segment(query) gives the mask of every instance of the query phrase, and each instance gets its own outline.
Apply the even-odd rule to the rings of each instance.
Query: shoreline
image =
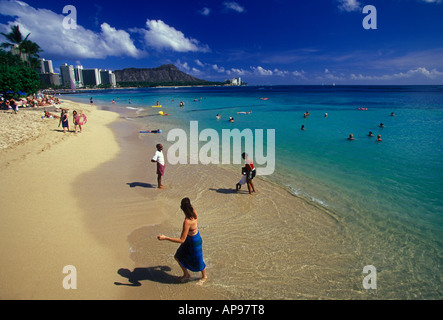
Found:
[[[272,250],[255,248],[239,260],[235,251],[230,258],[229,251],[236,250],[239,244],[228,242],[229,250],[220,250],[227,230],[242,243],[247,240],[241,247],[250,247],[249,241],[254,242],[271,211],[276,211],[278,217],[274,227],[284,227],[293,216],[294,205],[307,215],[295,214],[300,219],[299,241],[304,244],[296,249],[302,256],[310,247],[311,232],[319,222],[322,227],[340,232],[337,222],[277,186],[260,179],[255,183],[259,193],[249,196],[244,189],[238,193],[232,192],[239,177],[232,169],[214,166],[167,165],[165,177],[166,190],[157,190],[155,168],[150,162],[156,141],[165,137],[150,135],[140,136],[138,130],[143,124],[126,120],[110,108],[105,111],[83,104],[65,101],[63,107],[79,108],[88,115],[88,121],[81,134],[64,134],[55,126],[59,119],[47,119],[45,131],[37,137],[2,153],[2,203],[6,204],[3,216],[1,254],[7,258],[3,264],[1,299],[149,299],[180,300],[270,299],[263,291],[277,279],[257,287],[258,295],[232,285],[231,281],[249,281],[242,267],[238,270],[233,266],[253,264],[263,255],[262,250],[273,256]],[[177,245],[157,241],[156,235],[162,233],[179,237],[183,217],[179,207],[180,199],[189,196],[200,216],[200,230],[204,243],[204,259],[207,264],[209,281],[200,288],[196,288],[194,281],[179,286],[174,280],[182,273],[173,258]],[[61,271],[65,265],[74,265],[78,272],[78,289],[65,290],[61,284],[65,276]],[[295,298],[309,298],[314,296],[294,293]],[[283,203],[275,208],[275,202]],[[286,298],[278,295],[273,299]],[[238,238],[242,233],[245,239]],[[291,251],[295,248],[284,248]]]
[[[168,218],[162,223],[147,225],[142,224],[127,236],[131,252],[130,257],[136,266],[161,269],[151,270],[159,276],[157,287],[162,289],[162,300],[171,297],[183,299],[190,298],[180,291],[182,287],[174,288],[168,280],[169,275],[179,275],[180,271],[172,257],[176,246],[164,246],[153,240],[158,233],[179,235],[183,215],[177,206],[182,196],[189,196],[201,218],[201,233],[206,247],[204,255],[208,265],[209,290],[226,299],[397,299],[398,293],[386,289],[375,294],[362,288],[362,269],[365,264],[376,262],[382,269],[391,270],[390,266],[385,265],[377,256],[368,256],[368,252],[384,254],[383,248],[377,246],[377,236],[384,236],[380,231],[370,237],[368,242],[360,242],[360,235],[346,216],[337,215],[317,202],[296,194],[286,187],[272,181],[261,179],[255,180],[260,194],[250,197],[242,191],[238,194],[232,191],[239,177],[237,168],[213,165],[205,166],[182,165],[167,167],[165,179],[170,188],[156,198],[162,205],[159,212]],[[144,177],[139,186],[133,186],[137,192],[152,191],[147,185],[156,185],[155,175],[148,165],[144,171],[136,173],[136,177]],[[381,275],[386,286],[399,286],[389,271]],[[136,116],[131,123],[154,126],[151,122],[157,118],[146,117],[144,121]],[[165,143],[165,135],[132,137],[142,141],[156,137]],[[403,284],[405,291],[401,297],[408,297],[408,284]],[[293,277],[285,282],[280,281],[289,273]],[[148,147],[145,156],[149,159],[151,155]],[[226,244],[226,237],[235,239]],[[140,281],[144,285],[151,281]],[[265,238],[258,237],[264,232]],[[272,250],[279,252],[273,255]],[[271,264],[268,259],[275,260]]]
[[[4,285],[0,291],[1,299],[139,299],[155,300],[308,299],[379,299],[386,295],[374,295],[361,288],[361,266],[364,256],[343,219],[321,206],[272,181],[258,177],[254,180],[258,193],[250,196],[244,186],[237,194],[234,190],[240,175],[235,167],[215,165],[167,165],[164,180],[166,190],[158,190],[154,165],[150,161],[158,142],[167,144],[165,135],[141,135],[138,131],[147,125],[156,126],[151,117],[142,122],[129,120],[137,117],[136,110],[118,107],[94,107],[84,104],[66,101],[64,106],[83,109],[89,118],[82,134],[63,134],[56,126],[58,119],[45,119],[43,133],[1,153],[2,203],[7,203],[3,215],[1,254],[7,258],[2,265],[4,271],[0,279]],[[173,258],[177,245],[158,241],[155,236],[161,233],[179,238],[183,217],[179,204],[182,197],[189,197],[200,217],[200,231],[204,244],[204,259],[208,267],[208,281],[198,289],[195,284],[200,274],[193,274],[192,282],[178,285],[175,280],[182,273]],[[78,270],[78,290],[65,290],[62,285],[63,278],[62,267],[73,264]]]
[[[310,241],[320,243],[319,252],[331,256],[330,263],[342,259],[354,260],[348,252],[339,258],[331,246],[348,242],[347,233],[336,216],[328,210],[292,193],[285,187],[260,178],[255,180],[260,193],[249,196],[244,188],[238,193],[234,192],[239,176],[235,168],[212,165],[167,165],[164,182],[167,186],[166,190],[157,191],[155,169],[148,163],[155,149],[155,141],[167,144],[163,135],[138,135],[138,130],[121,137],[128,144],[138,145],[138,152],[126,156],[136,169],[126,173],[124,177],[133,176],[126,184],[133,185],[114,194],[125,197],[125,203],[116,203],[115,206],[136,211],[130,216],[135,220],[140,218],[140,224],[128,235],[128,239],[131,260],[135,262],[134,269],[124,268],[126,273],[135,272],[143,268],[155,273],[158,279],[148,275],[145,280],[157,282],[157,288],[161,293],[161,299],[200,299],[199,295],[194,292],[190,297],[190,291],[195,288],[193,284],[177,288],[170,283],[171,275],[180,275],[180,271],[172,257],[176,249],[175,245],[160,244],[156,239],[156,235],[162,233],[179,237],[183,216],[178,207],[181,199],[186,196],[190,198],[200,217],[200,228],[205,248],[204,258],[207,263],[209,280],[202,290],[208,290],[201,299],[288,299],[284,295],[271,297],[261,291],[265,288],[258,289],[259,295],[243,292],[230,284],[228,279],[233,271],[226,262],[233,257],[221,257],[220,246],[223,242],[223,235],[220,231],[225,230],[227,221],[219,219],[229,211],[228,217],[235,220],[259,217],[252,230],[249,221],[243,225],[227,227],[240,234],[245,234],[247,239],[259,235],[261,229],[257,221],[262,221],[264,227],[271,211],[277,211],[278,220],[271,229],[288,228],[289,222],[299,218],[300,248],[284,248],[290,252],[296,250],[300,256],[304,256],[313,249]],[[151,209],[144,199],[149,195],[153,195],[159,207],[155,208],[159,221],[149,224],[144,223],[141,205],[148,206],[146,213]],[[308,299],[326,297],[321,293],[300,294],[296,291],[290,294],[290,298]],[[332,272],[340,274],[340,278],[347,282],[345,278],[356,279],[349,275],[349,270],[340,270]],[[118,162],[108,164],[108,168],[103,168],[103,173],[119,166]],[[244,265],[253,264],[256,252],[252,252],[254,256],[244,256],[248,261]],[[126,121],[128,126],[136,125],[143,126],[142,122]],[[314,254],[316,263],[305,269],[318,268],[318,256]],[[331,272],[330,268],[325,266],[330,262],[323,261],[326,275]],[[323,229],[330,230],[336,239],[331,239]],[[126,115],[131,109],[116,107]],[[236,281],[249,281],[247,275],[243,280],[240,273]],[[269,241],[278,243],[273,235],[269,233]],[[238,265],[241,261],[232,261],[232,266]],[[144,284],[151,286],[150,281],[140,281]],[[127,145],[128,151],[137,149]],[[240,244],[228,244],[234,248]],[[149,117],[150,126],[155,126]],[[118,184],[123,185],[125,181],[121,180]],[[284,203],[277,207],[275,203]],[[323,240],[317,240],[318,234]],[[138,198],[132,198],[136,193]],[[303,290],[309,290],[307,285]],[[112,110],[113,106],[105,109]],[[306,256],[306,260],[313,259]]]

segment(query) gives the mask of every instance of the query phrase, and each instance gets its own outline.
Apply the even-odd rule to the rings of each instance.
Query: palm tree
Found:
[[[38,53],[42,51],[38,44],[29,40],[28,39],[30,33],[23,38],[18,25],[14,25],[16,26],[11,26],[11,30],[8,34],[0,33],[10,42],[3,42],[0,47],[6,48],[10,47],[11,48],[17,48],[19,53],[20,58],[22,58],[22,54],[25,54],[28,66],[35,65],[35,60],[39,57]]]
[[[21,43],[20,48],[23,53],[27,55],[28,65],[30,67],[37,67],[38,63],[38,58],[40,57],[38,53],[42,51],[38,44],[29,40],[26,39]]]
[[[7,34],[3,33],[4,32],[0,33],[10,42],[3,42],[0,47],[6,48],[18,46],[17,47],[21,55],[22,51],[21,48],[21,44],[25,41],[26,41],[30,34],[30,32],[24,39],[21,33],[18,25],[14,25],[16,26],[11,26],[11,30],[12,31]]]

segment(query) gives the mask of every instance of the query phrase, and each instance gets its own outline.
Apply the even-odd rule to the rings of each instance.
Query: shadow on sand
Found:
[[[126,184],[130,186],[129,187],[133,188],[137,187],[146,188],[157,188],[151,184],[147,183],[139,182],[130,182],[132,183],[128,183]]]
[[[213,188],[208,189],[211,191],[214,191],[218,193],[227,194],[235,194],[239,193],[234,189],[230,188],[221,188],[217,189]]]
[[[171,268],[167,266],[155,266],[157,267],[135,268],[132,272],[128,269],[123,268],[119,269],[117,273],[121,276],[128,279],[128,283],[114,282],[115,285],[132,286],[136,287],[142,285],[140,281],[148,280],[151,281],[166,284],[178,284],[179,282],[177,276],[173,276],[165,271],[171,271]]]

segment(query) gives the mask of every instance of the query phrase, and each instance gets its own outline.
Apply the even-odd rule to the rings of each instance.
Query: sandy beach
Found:
[[[337,217],[289,193],[282,188],[262,179],[255,179],[258,192],[250,197],[244,187],[238,194],[234,190],[239,177],[238,170],[213,165],[207,166],[186,165],[174,166],[167,165],[164,180],[165,190],[157,189],[155,165],[150,162],[157,142],[168,144],[162,135],[139,135],[140,124],[125,119],[126,115],[97,109],[92,106],[65,101],[62,107],[70,109],[70,122],[73,110],[81,110],[89,117],[82,133],[64,133],[57,125],[59,119],[41,119],[42,112],[22,109],[18,115],[1,113],[2,136],[11,135],[23,136],[17,143],[12,139],[1,151],[1,246],[2,265],[0,299],[287,299],[315,299],[331,293],[331,298],[365,294],[360,289],[339,291],[337,287],[352,288],[356,279],[360,279],[359,266],[355,266],[355,257],[347,245],[347,233]],[[204,254],[209,280],[202,288],[195,285],[200,274],[194,273],[191,281],[182,285],[176,281],[181,272],[173,257],[177,244],[157,241],[156,236],[161,233],[179,238],[184,215],[179,207],[182,197],[189,197],[200,216],[200,230],[204,243]],[[65,290],[63,268],[68,265],[76,266],[77,274],[77,289]],[[36,135],[25,134],[31,124]],[[248,285],[251,280],[257,281],[252,290]],[[296,229],[286,229],[292,225],[297,225]],[[284,277],[289,273],[290,281]]]
[[[9,144],[1,152],[2,209],[1,240],[2,269],[0,298],[5,299],[57,299],[100,298],[103,288],[97,275],[102,274],[101,264],[113,264],[112,255],[106,247],[93,244],[95,240],[85,230],[83,221],[84,213],[78,209],[78,201],[72,184],[80,173],[92,170],[104,162],[116,156],[119,149],[112,132],[107,126],[119,117],[114,113],[98,111],[89,106],[64,103],[62,108],[69,108],[71,116],[73,110],[82,110],[90,119],[82,134],[64,133],[58,126],[58,119],[40,119],[44,111],[20,110],[17,115],[5,113],[1,114],[2,124],[1,138],[17,136],[20,140],[14,144],[12,138],[8,140]],[[65,290],[61,284],[66,275],[62,273],[65,265],[74,265],[79,273],[77,290]]]
[[[126,162],[114,132],[110,128],[111,123],[125,131],[125,124],[120,122],[118,113],[98,110],[94,107],[65,101],[61,107],[70,109],[70,120],[72,132],[72,110],[80,110],[88,116],[88,122],[81,133],[64,133],[58,125],[59,119],[41,119],[44,110],[20,110],[17,115],[4,111],[0,116],[2,149],[0,158],[1,178],[1,241],[0,250],[2,261],[0,299],[157,299],[161,297],[155,286],[155,282],[145,284],[141,290],[118,285],[113,282],[128,280],[120,277],[118,273],[119,269],[134,269],[127,243],[127,236],[133,230],[145,225],[152,225],[162,221],[162,217],[157,214],[159,209],[154,196],[143,203],[126,194],[131,190],[128,179],[121,185],[109,183],[127,173],[124,165],[103,171],[100,167],[112,160]],[[77,271],[77,289],[66,290],[63,286],[63,280],[69,273],[63,274],[63,267],[73,265]],[[122,212],[113,203],[122,204],[128,211]],[[112,191],[117,192],[121,197],[113,198]],[[147,163],[146,155],[138,160]],[[94,205],[99,204],[100,210],[95,209]],[[90,202],[92,206],[84,205]]]

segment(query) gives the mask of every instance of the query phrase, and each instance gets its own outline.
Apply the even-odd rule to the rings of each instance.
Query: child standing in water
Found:
[[[243,167],[242,170],[242,177],[238,183],[236,185],[236,191],[238,192],[241,188],[242,185],[246,184],[246,167]]]
[[[248,156],[246,153],[243,153],[242,156],[243,160],[244,158],[246,162],[245,164],[246,172],[246,181],[248,188],[249,193],[251,196],[252,192],[256,192],[254,185],[252,181],[256,174],[256,170],[254,166],[253,162]]]

